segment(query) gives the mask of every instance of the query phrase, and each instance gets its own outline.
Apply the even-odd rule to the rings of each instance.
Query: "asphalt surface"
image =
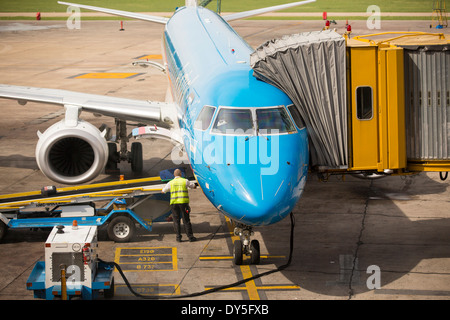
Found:
[[[450,197],[449,182],[440,180],[438,172],[405,177],[390,177],[378,180],[364,180],[349,176],[332,176],[325,183],[313,174],[309,176],[304,194],[294,211],[295,220],[293,253],[291,265],[283,270],[229,289],[194,298],[188,300],[379,300],[450,299]],[[61,89],[123,97],[164,101],[167,85],[166,76],[156,69],[135,67],[130,64],[141,56],[161,54],[162,26],[136,21],[126,21],[122,32],[118,21],[82,21],[80,30],[68,30],[65,21],[0,21],[0,83]],[[176,242],[171,222],[155,223],[152,232],[141,231],[131,243],[116,243],[109,241],[100,231],[99,258],[108,261],[121,261],[129,249],[148,250],[171,248],[168,267],[156,270],[138,259],[133,262],[142,269],[124,272],[130,282],[142,294],[184,295],[231,283],[272,270],[287,263],[291,224],[289,217],[274,226],[255,228],[255,238],[261,242],[261,265],[234,266],[231,260],[232,235],[228,221],[208,202],[200,189],[190,192],[192,210],[191,219],[197,242]],[[55,106],[32,103],[22,106],[13,101],[0,100],[0,194],[38,190],[44,185],[55,185],[38,171],[34,156],[38,130],[42,131],[65,116],[63,110]],[[0,300],[33,300],[33,292],[26,290],[26,281],[34,265],[44,257],[44,244],[49,231],[10,230],[0,244]],[[322,29],[324,23],[320,21],[236,21],[231,24],[254,48],[268,40],[288,34]],[[157,176],[160,170],[173,167],[169,157],[173,147],[164,142],[146,140],[144,144],[144,176]],[[431,31],[427,21],[382,21],[382,31]],[[122,79],[81,79],[76,76],[92,72],[139,73],[134,77]],[[120,275],[115,272],[116,292],[114,299],[137,299],[126,288]],[[98,126],[104,123],[114,127],[114,120],[83,113],[82,117]],[[354,35],[381,31],[368,29],[365,21],[354,21],[352,25]],[[137,178],[126,163],[120,166],[126,179]],[[101,174],[94,182],[114,181],[119,177]],[[337,32],[344,32],[344,22],[337,21]],[[294,303],[294,309],[302,306]]]

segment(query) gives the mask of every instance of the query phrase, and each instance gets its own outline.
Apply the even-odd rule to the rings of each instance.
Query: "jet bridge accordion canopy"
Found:
[[[346,47],[345,40],[342,36],[331,30],[316,32],[310,32],[285,36],[279,39],[269,41],[258,47],[252,55],[250,61],[256,77],[277,87],[285,92],[290,98],[299,111],[308,131],[310,143],[311,161],[311,166],[348,169],[348,148],[346,86]]]
[[[405,75],[406,83],[405,102],[406,106],[407,156],[408,160],[450,160],[450,45],[423,45],[421,46],[404,46],[405,58]]]

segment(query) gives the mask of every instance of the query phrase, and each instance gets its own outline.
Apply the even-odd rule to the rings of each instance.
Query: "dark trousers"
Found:
[[[180,225],[181,218],[183,219],[183,223],[185,232],[188,238],[192,238],[193,236],[192,226],[190,220],[190,216],[188,212],[186,211],[188,207],[188,204],[172,204],[171,206],[175,233],[178,239],[181,239],[181,223]]]

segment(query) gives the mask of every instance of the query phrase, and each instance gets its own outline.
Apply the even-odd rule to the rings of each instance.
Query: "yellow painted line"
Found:
[[[212,256],[208,257],[206,256],[202,256],[204,257],[200,257],[199,260],[229,260],[233,259],[233,256]],[[263,259],[276,258],[286,258],[286,256],[275,256],[262,255],[259,257]]]
[[[139,58],[139,59],[144,60],[162,60],[162,55],[160,54],[149,54],[151,55],[147,55]]]
[[[177,253],[177,249],[176,247],[172,247],[172,256],[173,256],[172,258],[173,270],[176,271],[178,270],[178,264]]]
[[[203,260],[230,260],[234,258],[231,256],[224,256],[220,257],[216,256],[218,257],[201,257],[198,259]]]
[[[220,290],[223,291],[247,291],[250,300],[260,300],[258,290],[298,290],[301,288],[297,285],[265,285],[257,286],[254,280],[249,281],[245,282],[245,286],[237,287],[233,287]],[[243,279],[248,279],[253,277],[250,267],[250,265],[241,265],[240,268],[242,275]],[[225,217],[227,226],[229,230],[232,235],[231,237],[233,242],[240,239],[239,236],[234,235],[233,230],[234,226],[231,220],[227,217]],[[199,260],[228,260],[234,258],[231,256],[212,256],[208,257],[200,257]],[[285,258],[285,256],[274,256],[265,255],[260,258]],[[213,287],[206,287],[205,290],[213,289]]]
[[[260,290],[299,290],[300,288],[300,286],[294,285],[281,285],[277,286],[258,286],[257,289]],[[244,291],[248,289],[245,287],[232,287],[230,288],[223,289],[220,291]],[[205,290],[215,289],[214,288],[214,287],[206,287]]]
[[[254,280],[250,280],[245,283],[245,287],[248,293],[250,301],[251,300],[260,300],[260,297],[255,283]],[[240,268],[242,273],[243,279],[247,279],[253,277],[252,272],[251,274],[250,266],[246,265],[241,265]],[[239,240],[241,238],[238,236],[234,235],[233,229],[233,223],[226,217],[225,217],[228,228],[230,232],[233,232],[232,238],[233,244],[235,240]]]
[[[250,300],[260,300],[260,297],[258,293],[258,289],[253,279],[245,283],[246,287],[249,297]],[[251,274],[250,266],[246,265],[241,265],[240,268],[244,279],[247,279],[253,277],[252,272]]]
[[[123,79],[128,78],[132,76],[138,75],[140,73],[115,73],[101,72],[99,73],[88,73],[80,75],[75,77],[75,79]]]

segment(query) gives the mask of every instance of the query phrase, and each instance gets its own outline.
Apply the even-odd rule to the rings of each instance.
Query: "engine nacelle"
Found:
[[[99,175],[106,165],[108,158],[108,149],[106,141],[101,133],[94,125],[82,120],[78,120],[76,126],[67,126],[64,119],[48,128],[43,134],[39,134],[39,139],[36,149],[36,161],[41,171],[50,179],[57,182],[65,184],[79,184],[93,179]]]

